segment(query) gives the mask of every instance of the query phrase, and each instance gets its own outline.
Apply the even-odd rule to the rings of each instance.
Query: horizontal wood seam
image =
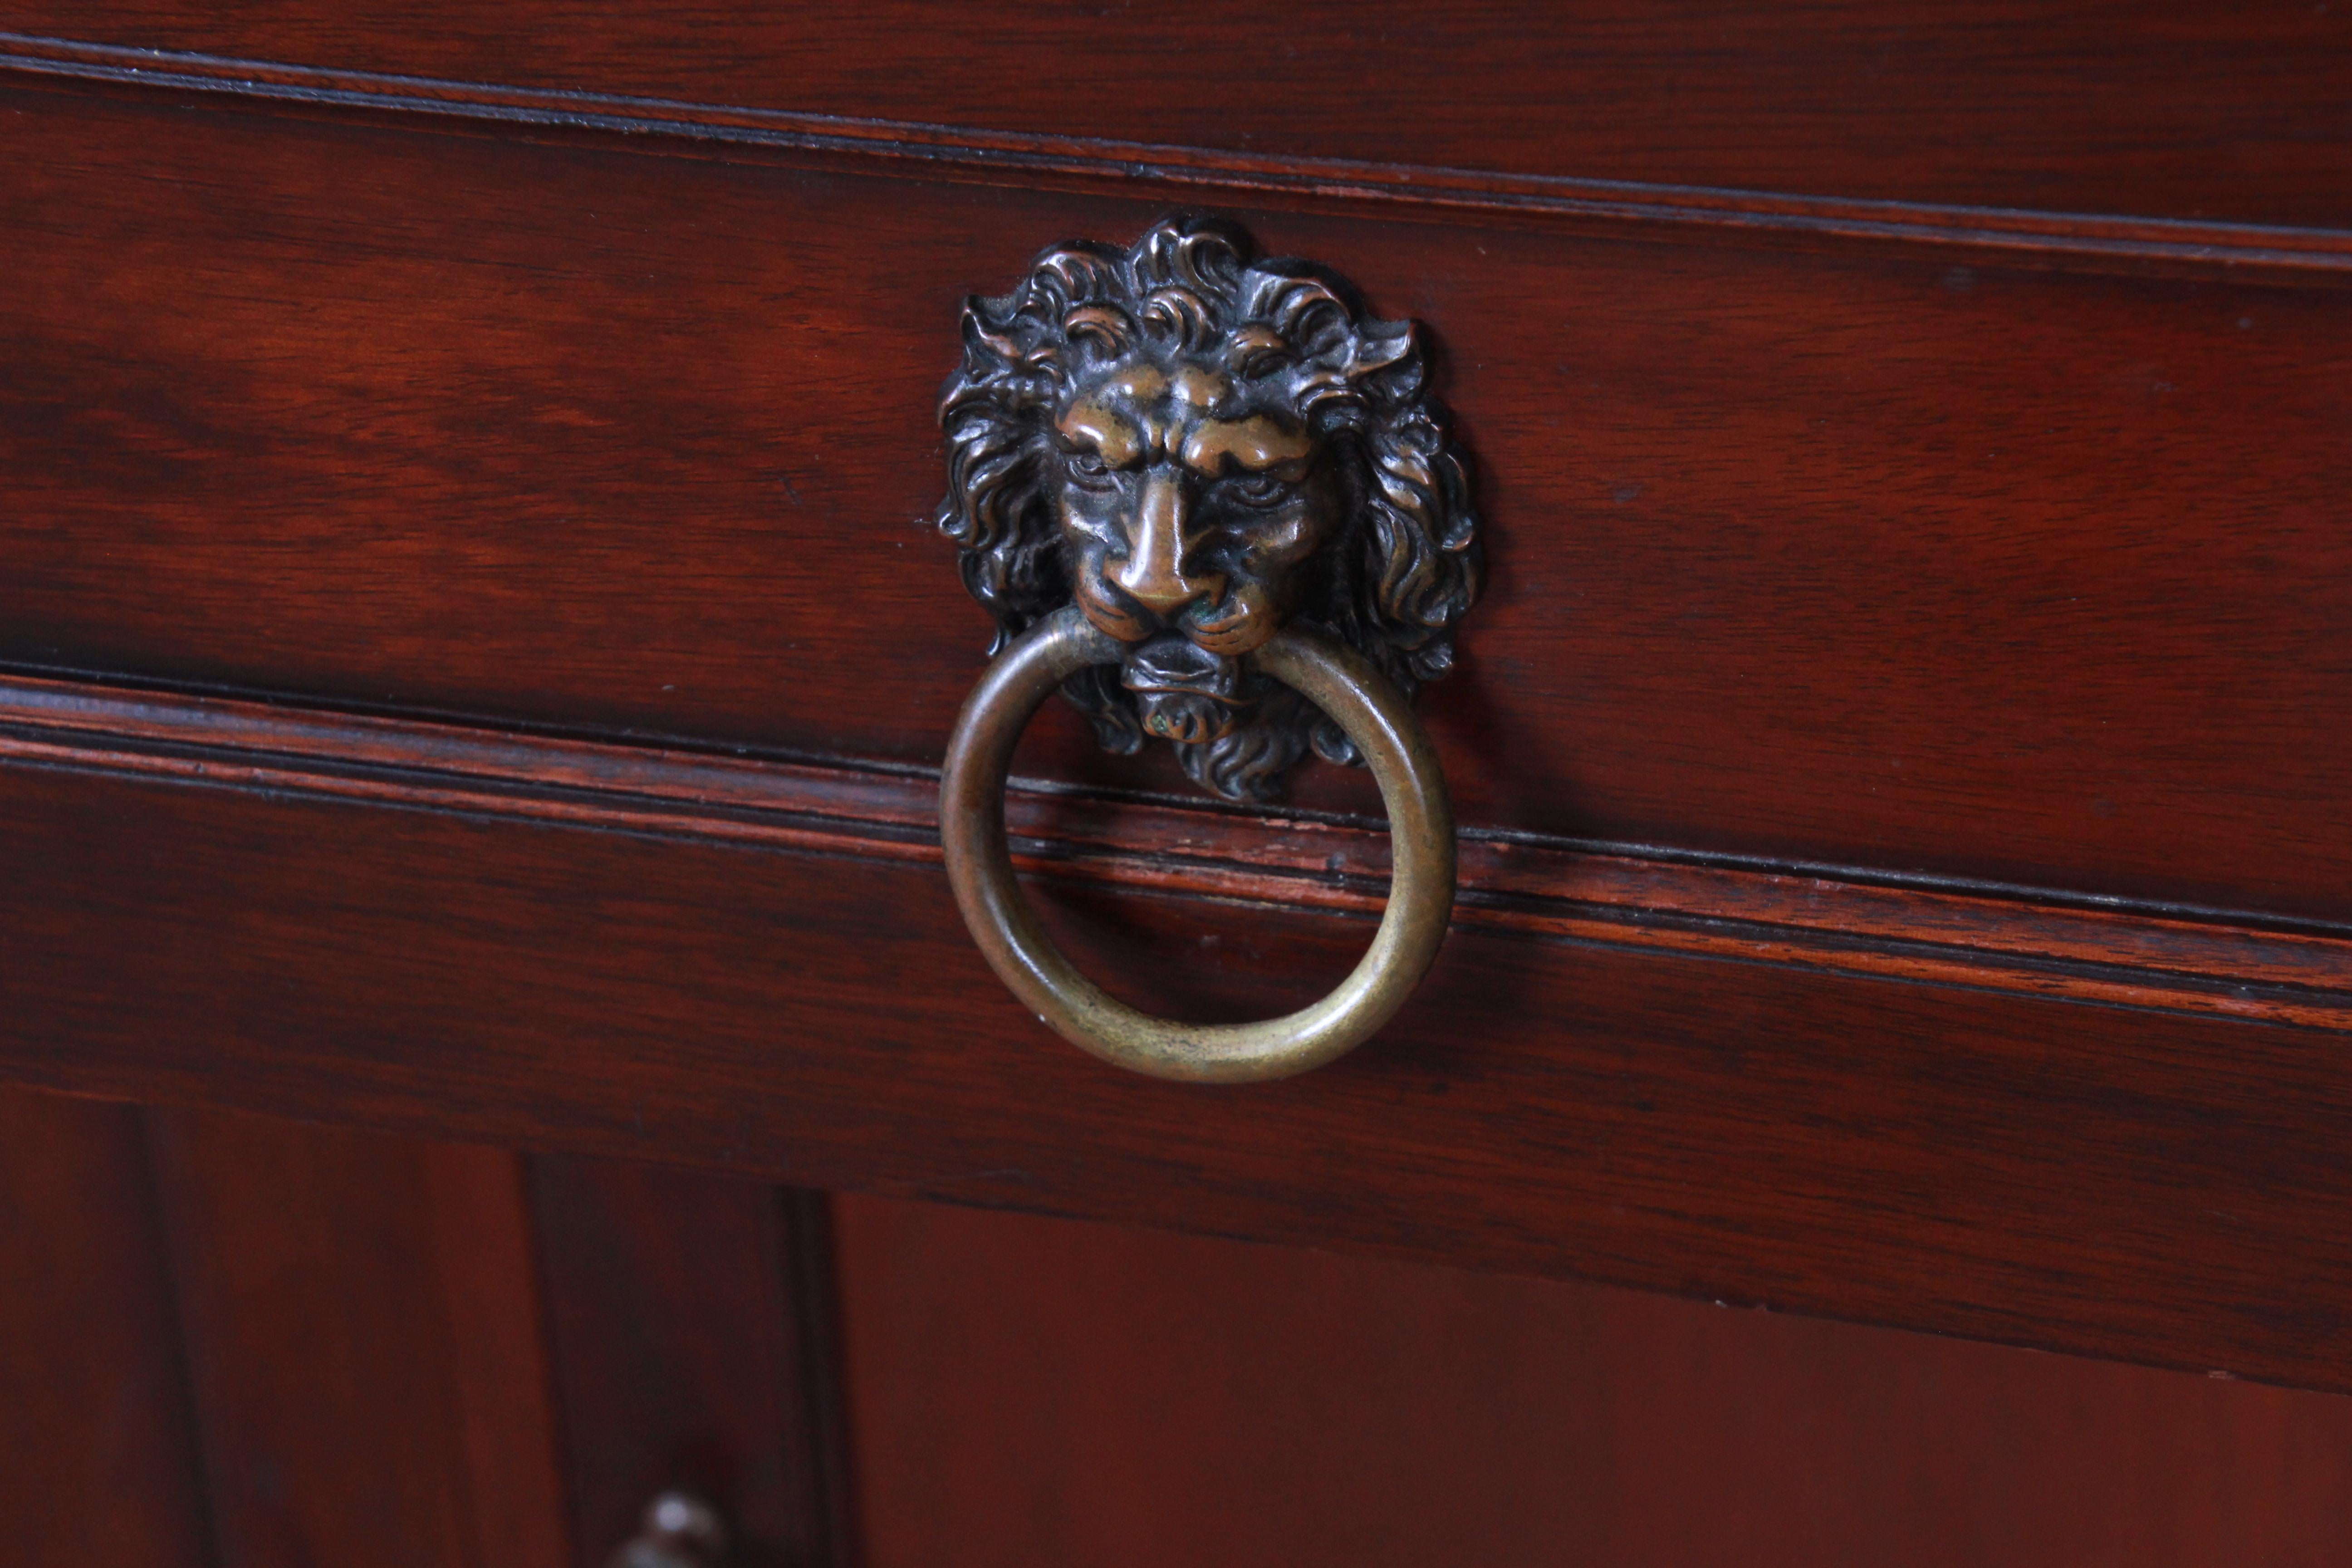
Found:
[[[2142,909],[2081,907],[2078,901],[1890,886],[1821,874],[1648,858],[1472,833],[1464,837],[1458,923],[1536,936],[2352,1032],[2352,937],[2173,917]],[[936,779],[921,773],[765,761],[26,678],[0,678],[0,765],[63,769],[797,852],[936,862]],[[1364,825],[1113,800],[1033,785],[1013,790],[1008,816],[1025,870],[1167,893],[1365,916],[1381,908],[1389,868],[1385,837]]]
[[[1040,184],[1066,178],[1166,191],[1181,199],[1203,190],[1384,205],[1516,226],[1555,223],[1630,229],[1652,238],[1744,230],[1754,236],[1878,241],[2007,253],[2014,259],[2100,269],[2116,265],[2213,268],[2284,281],[2331,281],[2352,269],[2352,231],[1794,195],[1308,157],[1269,158],[1191,147],[799,113],[581,91],[559,91],[315,68],[0,33],[0,71],[336,109],[440,116],[927,166],[931,174]]]

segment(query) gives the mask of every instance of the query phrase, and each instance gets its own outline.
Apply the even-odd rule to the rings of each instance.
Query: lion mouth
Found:
[[[1231,732],[1255,699],[1255,682],[1248,678],[1239,659],[1209,651],[1179,634],[1166,633],[1131,646],[1121,666],[1121,684],[1136,696],[1139,717],[1147,733],[1187,744],[1207,743]]]

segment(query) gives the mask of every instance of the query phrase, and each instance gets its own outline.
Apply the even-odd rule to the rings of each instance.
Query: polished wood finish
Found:
[[[0,1092],[0,1500],[5,1500],[6,1555],[15,1562],[131,1568],[215,1568],[200,1448],[183,1360],[179,1325],[142,1114],[137,1109],[11,1091]]]
[[[853,1406],[872,1568],[1118,1563],[1130,1568],[1348,1563],[1361,1568],[1739,1565],[1753,1568],[1902,1563],[1919,1568],[2202,1568],[2228,1563],[2317,1568],[2352,1557],[2352,1401],[1529,1280],[856,1197],[839,1210]]]
[[[40,905],[0,905],[8,970],[0,1073],[94,1092],[217,1103],[610,1155],[651,1154],[815,1186],[864,1188],[1549,1273],[2326,1387],[2352,1387],[2352,1196],[2344,1149],[2351,1109],[2333,1033],[1461,929],[1390,1033],[1328,1070],[1254,1092],[1210,1092],[1132,1079],[1054,1042],[993,985],[929,866],[509,824],[457,815],[25,769],[0,773],[0,856],[44,890]],[[1311,999],[1361,948],[1363,921],[1044,883],[1064,947],[1143,1007],[1262,1016]]]
[[[139,1110],[9,1089],[0,1100],[0,1233],[12,1264],[0,1278],[0,1500],[12,1519],[13,1560],[145,1568],[251,1568],[325,1563],[423,1568],[601,1568],[664,1489],[688,1482],[730,1521],[736,1568],[818,1568],[852,1560],[833,1341],[831,1247],[824,1199],[735,1178],[513,1152],[209,1111]]]
[[[550,1338],[559,1367],[576,1533],[584,1563],[602,1563],[639,1530],[647,1502],[677,1489],[719,1506],[733,1546],[728,1568],[829,1568],[852,1562],[832,1335],[831,1240],[823,1199],[730,1177],[560,1157],[531,1161],[531,1192],[551,1296]]]
[[[1835,0],[1755,8],[1706,0],[1485,5],[1440,14],[1400,0],[1301,0],[1275,18],[1230,0],[1149,12],[1044,0],[981,14],[950,0],[896,0],[863,6],[750,7],[680,0],[592,12],[551,0],[480,7],[443,0],[370,13],[335,0],[278,0],[224,10],[174,0],[14,1],[0,8],[0,28],[147,49],[189,50],[308,66],[1073,136],[1624,181],[2315,226],[2345,224],[2340,173],[2352,148],[2352,23],[2331,6],[2094,4],[2055,8],[2019,0],[1889,5]]]
[[[870,1568],[937,1563],[1418,1563],[1449,1553],[1501,1568],[1559,1561],[1803,1563],[2328,1563],[2345,1554],[2352,1401],[1532,1281],[886,1200],[845,1198],[837,1206],[850,1401]],[[436,1268],[468,1250],[477,1285],[547,1259],[574,1503],[625,1533],[628,1510],[602,1498],[674,1467],[636,1463],[685,1435],[702,1474],[755,1485],[723,1496],[750,1516],[799,1428],[771,1404],[774,1345],[830,1266],[776,1289],[776,1215],[793,1227],[820,1205],[735,1178],[557,1158],[530,1162],[536,1240],[487,1216],[516,1214],[511,1155],[233,1116],[165,1113],[163,1136],[251,1171],[293,1147],[341,1197],[347,1226],[303,1238],[310,1270],[343,1280],[396,1222],[460,1222],[412,1255]],[[46,1439],[13,1447],[0,1485],[24,1562],[198,1565],[253,1559],[214,1551],[175,1345],[178,1330],[141,1111],[13,1090],[0,1097],[0,1234],[32,1268],[0,1274],[6,1430]],[[385,1431],[450,1387],[451,1363],[425,1339],[408,1339],[404,1378],[365,1373],[355,1336],[306,1360],[320,1378],[294,1402]],[[283,1248],[266,1203],[235,1226],[172,1248],[197,1278],[255,1279]],[[544,1485],[516,1486],[551,1450],[530,1442],[463,1458],[476,1503],[510,1511]],[[415,1520],[355,1558],[494,1565],[516,1556],[418,1554]],[[240,1310],[288,1328],[283,1287],[245,1295]],[[381,1463],[412,1469],[429,1458],[379,1435]],[[123,1356],[126,1308],[145,1319],[144,1354]],[[154,1418],[178,1413],[185,1436],[150,1448]],[[331,1179],[367,1163],[390,1181],[359,1189]],[[840,1561],[777,1552],[772,1536],[750,1563]],[[593,1542],[564,1561],[604,1568]]]
[[[922,518],[938,500],[930,407],[962,289],[1014,273],[1039,235],[1140,228],[1151,205],[457,139],[33,95],[0,209],[26,254],[6,308],[14,376],[0,403],[0,460],[16,479],[16,521],[0,543],[0,658],[32,664],[888,763],[934,765],[986,638]],[[2335,526],[2334,435],[2352,406],[2347,319],[2334,292],[1655,246],[1265,213],[1250,220],[1269,247],[1344,257],[1382,310],[1433,320],[1455,358],[1452,401],[1478,455],[1496,569],[1460,673],[1426,709],[1465,826],[1980,879],[2316,919],[2344,919],[2352,854],[2336,809],[2352,752],[2340,667],[2352,629],[2352,542]],[[1099,784],[1170,788],[1165,763],[1110,763],[1067,724],[1024,768]],[[1370,813],[1370,782],[1324,767],[1300,781],[1303,803]]]
[[[756,161],[772,153],[800,167],[891,168],[917,161],[940,178],[1129,197],[1153,193],[1179,203],[1276,197],[1310,210],[1363,213],[1366,203],[1413,216],[1427,209],[1514,226],[1585,233],[1670,235],[1755,246],[1930,247],[1999,253],[2034,265],[2289,279],[2352,270],[2352,234],[2328,229],[1719,189],[1283,155],[824,115],[398,76],[0,34],[0,70],[148,94],[226,96],[233,102],[266,100],[278,113],[331,110],[335,117],[414,123],[417,114],[475,123],[476,129],[561,128],[572,142],[608,133],[634,150]]]
[[[1460,845],[1457,921],[1495,930],[2340,1030],[2352,1029],[2352,940],[2274,925],[2179,918],[2159,906],[1902,879],[1874,881],[1717,860],[1608,854],[1485,832]],[[0,677],[0,758],[15,763],[740,845],[936,864],[938,793],[929,775],[735,758],[682,750],[510,734],[424,721],[304,711],[234,700],[146,692],[100,684]],[[1076,795],[1035,781],[1007,795],[1018,867],[1061,877],[1292,907],[1371,913],[1381,907],[1392,860],[1386,829],[1341,818],[1244,815],[1178,801]]]
[[[2321,9],[1600,5],[1442,16],[1308,3],[1270,37],[1226,5],[1108,21],[1052,0],[978,33],[935,7],[412,6],[390,21],[317,0],[201,15],[167,0],[0,5],[0,1078],[144,1102],[0,1149],[41,1281],[0,1284],[0,1326],[98,1357],[6,1374],[58,1440],[19,1462],[61,1497],[151,1481],[120,1521],[43,1521],[34,1541],[204,1564],[598,1562],[659,1487],[709,1487],[773,1565],[852,1556],[820,1214],[780,1182],[1385,1255],[1297,1268],[1328,1298],[1428,1301],[1405,1259],[1587,1281],[2352,1391],[2352,537],[2338,524],[2352,386],[2347,21]],[[1492,585],[1426,715],[1465,828],[1464,912],[1425,990],[1363,1051],[1297,1083],[1209,1092],[1126,1079],[1055,1044],[995,987],[953,917],[927,801],[987,636],[939,540],[936,399],[961,300],[1062,237],[1123,238],[1193,206],[1346,268],[1381,315],[1430,322],[1443,393],[1477,463]],[[1360,948],[1386,862],[1368,780],[1311,768],[1286,816],[1184,805],[1165,760],[1108,761],[1057,710],[1020,755],[1014,827],[1055,940],[1137,1005],[1220,1020],[1278,1013],[1323,991]],[[903,1390],[928,1381],[968,1430],[1036,1345],[1014,1289],[936,1373],[919,1327],[983,1237],[1037,1289],[1073,1278],[1043,1221],[868,1212],[850,1243],[877,1559],[919,1558],[926,1522],[892,1512],[927,1456]],[[2184,1451],[2212,1478],[2273,1474],[2271,1510],[2226,1531],[2178,1477],[2052,1550],[2319,1556],[2291,1500],[2342,1487],[2334,1439],[2271,1402],[2272,1436]],[[1182,1239],[1125,1263],[1137,1321],[1190,1286],[1228,1309],[1269,1277]],[[1463,1312],[1465,1343],[1545,1347],[1560,1298],[1516,1281]],[[1766,1411],[1790,1386],[1679,1307],[1670,1342]],[[1062,1339],[1052,1377],[1152,1387],[1116,1339]],[[2113,1439],[2018,1445],[2059,1509]],[[1785,1435],[1748,1425],[1719,1452],[1767,1501]],[[2197,1405],[2105,1372],[2067,1410]],[[1929,1490],[1916,1506],[2008,1561],[2020,1542]],[[1921,1399],[1906,1421],[1990,1431],[1994,1409]],[[1952,1350],[1937,1376],[2004,1387],[1996,1352]],[[1065,1510],[1073,1552],[1134,1522]],[[126,1426],[89,1420],[126,1386],[155,1396]]]
[[[556,1418],[542,1350],[519,1161],[509,1153],[243,1118],[159,1111],[155,1140],[224,1568],[297,1568],[329,1562],[358,1568],[428,1568],[474,1563],[557,1568],[570,1562],[553,1445]]]

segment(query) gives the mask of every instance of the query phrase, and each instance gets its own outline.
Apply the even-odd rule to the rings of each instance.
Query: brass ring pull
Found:
[[[1337,990],[1286,1017],[1240,1025],[1196,1025],[1155,1018],[1118,1002],[1082,975],[1049,939],[1014,879],[1004,818],[1004,789],[1014,744],[1039,705],[1069,676],[1090,666],[1118,663],[1127,649],[1070,606],[1055,612],[1027,630],[992,663],[964,704],[950,742],[944,771],[940,820],[947,870],[965,921],[992,969],[1020,1000],[1063,1037],[1105,1060],[1157,1078],[1201,1082],[1259,1081],[1292,1076],[1329,1062],[1363,1042],[1392,1016],[1433,962],[1446,930],[1454,891],[1454,826],[1439,763],[1404,696],[1365,658],[1329,637],[1296,626],[1285,628],[1250,657],[1258,670],[1305,696],[1335,721],[1361,752],[1380,786],[1391,822],[1393,872],[1388,906],[1369,951]]]

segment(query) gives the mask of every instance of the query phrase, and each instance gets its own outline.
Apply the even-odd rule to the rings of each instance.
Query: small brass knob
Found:
[[[608,1568],[725,1568],[730,1560],[728,1531],[719,1511],[705,1500],[683,1491],[671,1490],[656,1495],[645,1510],[639,1533],[622,1544],[608,1560]]]

